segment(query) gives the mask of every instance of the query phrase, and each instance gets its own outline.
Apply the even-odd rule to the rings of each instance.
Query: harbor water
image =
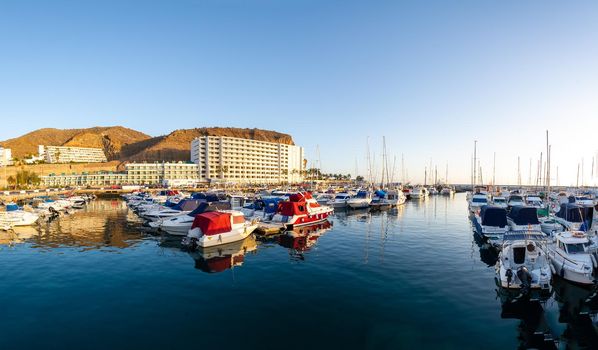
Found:
[[[452,197],[435,196],[425,200],[408,202],[399,209],[374,213],[365,211],[335,212],[330,228],[325,225],[265,240],[249,238],[240,243],[201,255],[182,250],[179,238],[144,231],[140,222],[121,200],[95,200],[85,209],[38,226],[0,233],[0,349],[187,349],[191,348],[252,349],[512,349],[553,345],[557,348],[598,348],[598,322],[595,314],[579,307],[590,291],[560,280],[554,281],[554,291],[546,301],[517,310],[500,298],[494,278],[496,253],[476,241],[468,216],[467,203],[462,193]]]

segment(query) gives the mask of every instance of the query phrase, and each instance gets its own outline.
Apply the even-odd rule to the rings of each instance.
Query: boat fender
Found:
[[[512,280],[513,273],[511,269],[507,269],[506,274],[507,280],[507,284],[510,284]]]
[[[558,274],[556,272],[556,270],[552,263],[550,264],[549,265],[550,269],[552,274],[554,275]]]
[[[590,255],[592,262],[594,268],[598,268],[598,263],[594,255],[595,254],[590,254]]]
[[[564,278],[565,271],[564,266],[565,265],[565,261],[563,259],[563,262],[561,268],[560,274],[559,274],[561,278]]]

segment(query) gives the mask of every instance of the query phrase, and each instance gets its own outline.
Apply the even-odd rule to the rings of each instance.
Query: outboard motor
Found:
[[[517,272],[517,276],[521,282],[521,294],[524,295],[528,295],[531,289],[531,285],[532,277],[528,270],[525,266],[523,266],[519,268]]]

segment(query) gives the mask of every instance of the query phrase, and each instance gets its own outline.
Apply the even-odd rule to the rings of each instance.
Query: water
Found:
[[[184,349],[201,347],[279,349],[332,348],[363,349],[510,349],[537,346],[536,332],[545,332],[560,341],[560,347],[598,348],[596,316],[578,315],[578,305],[590,292],[557,280],[557,293],[544,303],[511,310],[512,316],[501,305],[494,279],[493,254],[476,244],[467,215],[466,201],[462,194],[453,198],[435,197],[419,202],[409,202],[397,211],[371,214],[366,212],[337,213],[333,219],[333,226],[303,238],[262,241],[249,240],[210,253],[208,260],[180,249],[179,239],[142,232],[136,218],[121,201],[95,201],[85,210],[36,227],[0,235],[0,349],[7,349]]]

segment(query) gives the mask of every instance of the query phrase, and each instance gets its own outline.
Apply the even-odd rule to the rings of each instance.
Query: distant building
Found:
[[[103,172],[92,174],[63,174],[57,175],[53,174],[41,177],[42,186],[47,187],[64,187],[68,186],[73,187],[124,185],[158,185],[184,187],[192,187],[200,182],[198,174],[198,166],[192,163],[176,162],[170,163],[130,163],[125,165],[125,171],[121,173]]]
[[[11,149],[0,147],[0,166],[6,166],[11,165],[13,164],[12,157]]]
[[[72,147],[64,146],[45,146],[39,145],[39,157],[43,157],[46,163],[68,163],[72,162],[79,163],[94,163],[107,162],[106,156],[101,148]]]
[[[304,150],[299,146],[223,136],[206,136],[193,139],[191,146],[191,161],[199,166],[199,175],[202,180],[225,182],[250,183],[279,183],[284,182],[293,183],[302,182],[304,169]]]

